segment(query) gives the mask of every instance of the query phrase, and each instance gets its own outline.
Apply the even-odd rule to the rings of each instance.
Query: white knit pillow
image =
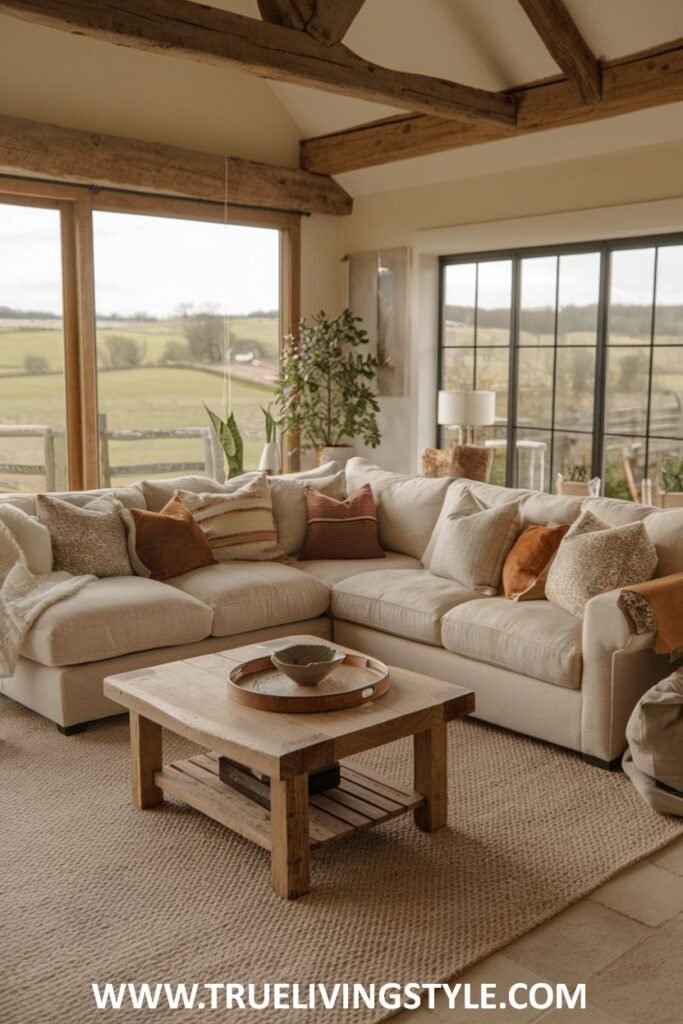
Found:
[[[610,527],[586,508],[564,537],[549,571],[546,586],[546,596],[548,600],[578,617],[582,617],[587,603],[594,596],[651,579],[657,566],[657,550],[649,538],[644,522],[635,522],[616,527]]]
[[[220,562],[237,560],[252,561],[270,561],[284,558],[284,552],[279,543],[273,515],[271,496],[266,477],[260,475],[230,494],[197,494],[182,490],[176,492],[188,508],[206,536],[215,559]]]
[[[0,503],[0,519],[10,531],[25,556],[29,571],[35,575],[51,573],[53,558],[51,537],[48,529],[33,516],[27,514],[18,508],[6,503]]]

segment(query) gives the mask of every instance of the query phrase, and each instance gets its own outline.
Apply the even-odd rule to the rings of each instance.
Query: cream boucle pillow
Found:
[[[33,516],[27,514],[19,508],[5,503],[0,503],[0,520],[10,531],[25,556],[29,571],[36,575],[47,574],[51,572],[53,559],[51,538],[48,529]]]
[[[128,555],[126,532],[120,513],[123,505],[112,496],[103,495],[81,508],[49,495],[39,494],[36,498],[38,520],[49,530],[52,542],[53,568],[76,575],[94,575],[98,577],[109,577],[133,575]]]
[[[657,550],[649,538],[643,521],[611,527],[586,508],[570,529],[560,545],[549,572],[546,584],[546,596],[548,600],[578,617],[582,617],[587,602],[596,595],[625,587],[651,579],[657,566]]]
[[[182,490],[177,492],[206,536],[214,558],[220,562],[237,560],[248,561],[270,561],[284,558],[284,553],[279,543],[273,515],[271,495],[265,475],[260,475],[232,493],[217,494],[213,493],[198,494]]]
[[[490,507],[484,506],[467,487],[462,492],[452,510],[442,522],[432,554],[429,568],[433,574],[451,579],[477,592],[495,596],[499,587],[504,563],[518,535],[521,526],[519,501],[513,501]]]

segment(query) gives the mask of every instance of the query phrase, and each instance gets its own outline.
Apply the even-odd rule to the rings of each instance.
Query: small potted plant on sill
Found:
[[[279,474],[281,470],[280,450],[277,441],[277,432],[278,422],[273,415],[271,411],[272,402],[265,407],[261,406],[261,411],[264,413],[266,441],[261,456],[258,469],[270,475]]]
[[[661,464],[659,476],[660,486],[658,493],[659,505],[664,508],[683,507],[683,459],[672,455],[664,458]]]
[[[229,413],[227,420],[223,420],[204,404],[216,437],[224,453],[228,479],[240,475],[244,472],[243,457],[243,441],[233,413]]]
[[[378,359],[371,353],[361,350],[370,343],[367,334],[359,325],[361,319],[346,308],[337,318],[330,318],[322,311],[308,324],[302,320],[299,326],[299,337],[288,336],[282,357],[280,375],[276,385],[275,400],[280,416],[280,426],[293,436],[298,436],[300,449],[315,449],[319,463],[333,459],[345,464],[353,453],[353,441],[358,438],[369,447],[376,447],[381,439],[376,416],[379,411],[379,404],[372,386],[377,377]]]
[[[584,496],[598,496],[600,489],[600,478],[590,478],[590,467],[587,456],[583,455],[581,462],[566,466],[563,473],[558,473],[556,477],[556,493],[561,495]]]

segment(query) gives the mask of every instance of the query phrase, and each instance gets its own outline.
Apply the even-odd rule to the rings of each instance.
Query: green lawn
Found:
[[[203,402],[218,413],[223,413],[223,375],[197,370],[147,365],[160,360],[168,340],[184,340],[176,322],[148,324],[117,324],[100,330],[98,341],[111,334],[127,334],[146,343],[145,366],[128,370],[100,370],[98,377],[98,406],[111,430],[142,430],[150,428],[203,427],[210,425]],[[26,329],[0,327],[0,424],[46,424],[62,430],[65,423],[65,392],[63,388],[61,331],[52,325],[41,328],[34,325]],[[110,441],[110,465],[115,466],[204,461],[203,439],[146,438],[141,440]],[[260,407],[268,402],[271,388],[258,382],[232,381],[232,407],[244,439],[246,468],[256,467],[265,438]],[[274,362],[279,343],[279,321],[266,317],[232,320],[231,331],[237,339],[258,341]],[[0,463],[43,464],[43,441],[39,438],[0,438]],[[42,484],[39,478],[2,473],[2,488],[34,489]],[[51,372],[42,374],[24,374],[24,360],[27,355],[44,357]],[[115,481],[124,484],[136,476],[116,475]],[[143,475],[155,475],[153,469]]]

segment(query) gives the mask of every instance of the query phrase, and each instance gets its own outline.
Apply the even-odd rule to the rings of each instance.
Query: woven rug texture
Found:
[[[430,836],[419,832],[409,815],[330,845],[312,855],[312,893],[297,901],[282,901],[271,892],[268,853],[191,809],[174,801],[144,812],[133,809],[129,794],[128,722],[124,717],[99,722],[82,735],[65,738],[46,720],[0,696],[0,935],[0,1020],[5,1024],[81,1024],[148,1020],[154,1024],[188,1018],[237,1022],[375,1022],[392,1015],[385,1010],[271,1011],[96,1010],[91,993],[91,982],[374,983],[447,980],[581,898],[624,867],[650,854],[683,832],[683,822],[658,816],[643,803],[625,776],[587,766],[573,754],[478,722],[458,721],[450,726],[450,826]],[[403,741],[365,754],[360,760],[404,783],[411,783],[412,745]],[[194,748],[165,733],[165,760],[183,756]]]

